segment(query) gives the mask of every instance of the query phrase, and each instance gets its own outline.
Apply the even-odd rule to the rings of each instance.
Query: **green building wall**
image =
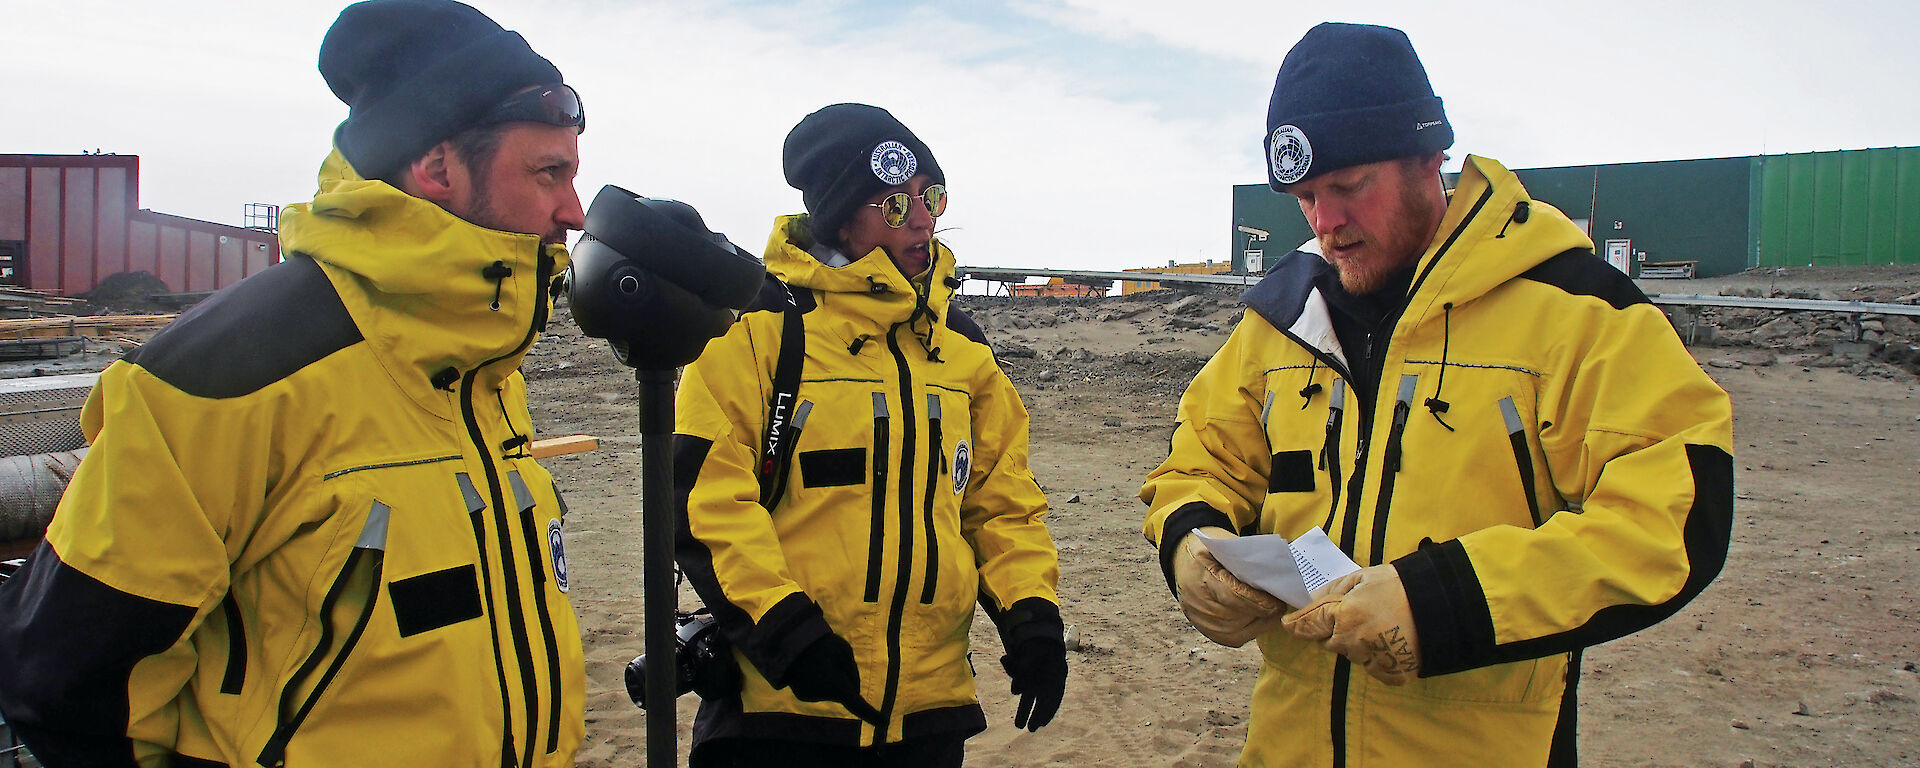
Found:
[[[1749,234],[1754,266],[1810,266],[1920,264],[1920,147],[1904,147],[1751,157],[1753,178],[1752,206],[1756,213]]]
[[[1312,233],[1292,196],[1274,192],[1266,183],[1233,186],[1233,240],[1230,251],[1234,272],[1238,274],[1263,272],[1267,266],[1312,237]],[[1243,226],[1268,232],[1264,241],[1242,231]],[[1247,264],[1246,256],[1249,251],[1259,251],[1258,263]]]
[[[1799,154],[1522,169],[1514,171],[1531,196],[1556,207],[1576,222],[1586,221],[1597,253],[1606,255],[1609,241],[1626,241],[1631,275],[1648,263],[1693,262],[1696,276],[1731,274],[1755,266],[1920,264],[1920,146]],[[1261,264],[1244,265],[1256,272],[1312,235],[1291,196],[1274,193],[1264,184],[1234,186],[1233,256],[1237,267],[1250,246],[1262,252]],[[1266,243],[1252,243],[1240,226],[1269,231]]]

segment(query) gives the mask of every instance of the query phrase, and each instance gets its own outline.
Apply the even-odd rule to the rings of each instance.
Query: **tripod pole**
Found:
[[[647,767],[660,768],[677,765],[676,742],[677,699],[676,694],[674,613],[677,603],[674,569],[675,512],[672,503],[672,450],[674,369],[634,369],[640,387],[639,416],[642,450],[643,536],[643,618],[645,647]]]

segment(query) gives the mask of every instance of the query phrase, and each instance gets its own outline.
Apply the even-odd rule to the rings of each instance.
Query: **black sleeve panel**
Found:
[[[983,330],[964,312],[957,307],[949,304],[946,319],[946,326],[951,330],[971,340],[986,346],[990,346]]]
[[[1556,255],[1522,273],[1521,278],[1553,286],[1571,295],[1591,296],[1606,301],[1615,309],[1624,309],[1632,305],[1650,303],[1646,296],[1626,274],[1585,248],[1576,248]]]
[[[1586,624],[1565,632],[1496,646],[1490,612],[1468,556],[1457,541],[1426,546],[1393,562],[1405,585],[1421,649],[1421,676],[1432,676],[1509,662],[1571,652],[1617,639],[1651,626],[1675,614],[1705,589],[1723,568],[1730,541],[1733,496],[1732,457],[1724,451],[1708,444],[1685,446],[1694,484],[1694,498],[1682,534],[1689,567],[1687,580],[1673,598],[1655,605],[1617,605],[1599,610]]]
[[[742,609],[730,602],[721,588],[713,567],[711,551],[690,533],[687,501],[711,446],[711,441],[683,434],[674,435],[674,503],[677,517],[675,557],[682,573],[719,624],[722,634],[776,687],[784,687],[789,666],[807,645],[832,632],[820,608],[803,593],[792,594],[778,603],[757,623]]]
[[[218,292],[185,313],[125,358],[187,394],[207,398],[241,397],[280,380],[341,349],[360,342],[363,337],[328,278],[313,259],[296,253],[285,261]]]
[[[133,667],[140,660],[168,649],[181,638],[197,612],[194,607],[162,603],[121,592],[63,563],[51,546],[42,542],[24,567],[0,587],[0,709],[8,724],[43,764],[54,766],[134,766],[133,748],[127,734],[129,716],[128,688]]]
[[[1228,516],[1202,502],[1192,502],[1176,510],[1169,515],[1162,529],[1159,547],[1160,562],[1169,590],[1177,596],[1177,587],[1172,565],[1180,543],[1189,532],[1201,527],[1216,526],[1230,530],[1236,529]]]

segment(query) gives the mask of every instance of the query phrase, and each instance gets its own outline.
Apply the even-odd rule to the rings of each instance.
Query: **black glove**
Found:
[[[851,645],[838,635],[830,633],[817,639],[799,653],[788,670],[786,683],[796,697],[804,701],[830,701],[842,704],[856,717],[879,726],[883,724],[879,712],[869,705],[860,693],[859,669]]]
[[[1011,693],[1020,696],[1014,721],[1016,727],[1036,731],[1050,722],[1062,702],[1068,670],[1064,638],[1064,627],[1057,605],[1038,596],[1019,600],[1005,612],[988,611],[999,628],[1003,646],[1009,652],[1000,659],[1011,680]]]
[[[1011,679],[1011,693],[1021,696],[1013,722],[1016,727],[1036,731],[1050,722],[1062,703],[1068,671],[1065,644],[1061,638],[1033,638],[1023,642],[1000,661]]]

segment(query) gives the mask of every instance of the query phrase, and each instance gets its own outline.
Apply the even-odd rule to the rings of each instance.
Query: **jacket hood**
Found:
[[[1496,161],[1468,154],[1439,229],[1417,267],[1409,315],[1422,305],[1465,304],[1560,253],[1574,249],[1593,250],[1593,241],[1556,207],[1531,199],[1515,175]]]
[[[478,383],[493,389],[514,370],[549,315],[548,283],[568,265],[565,246],[542,244],[539,236],[498,231],[472,224],[425,200],[411,196],[385,182],[362,179],[336,150],[321,165],[318,190],[312,202],[287,206],[282,212],[280,235],[283,253],[307,255],[320,263],[361,330],[402,388],[414,392],[435,374],[452,367],[463,375],[483,366]],[[431,401],[444,407],[444,398],[428,396]]]
[[[1442,312],[1446,305],[1462,306],[1558,254],[1573,249],[1593,250],[1592,240],[1558,209],[1530,198],[1514,174],[1494,160],[1468,155],[1436,234],[1418,262],[1405,318],[1422,318]],[[1324,350],[1333,341],[1324,303],[1314,294],[1313,275],[1330,268],[1321,255],[1297,250],[1286,255],[1263,280],[1245,293],[1244,302],[1278,329],[1314,329],[1314,337],[1305,340]]]
[[[806,215],[778,216],[764,255],[768,271],[787,285],[821,291],[820,303],[848,316],[843,332],[850,342],[861,335],[880,336],[897,324],[911,322],[916,336],[929,351],[938,349],[945,324],[949,303],[960,282],[954,278],[955,256],[937,237],[931,241],[928,272],[913,280],[903,274],[884,250],[878,247],[842,267],[828,267],[809,251],[816,245]]]

